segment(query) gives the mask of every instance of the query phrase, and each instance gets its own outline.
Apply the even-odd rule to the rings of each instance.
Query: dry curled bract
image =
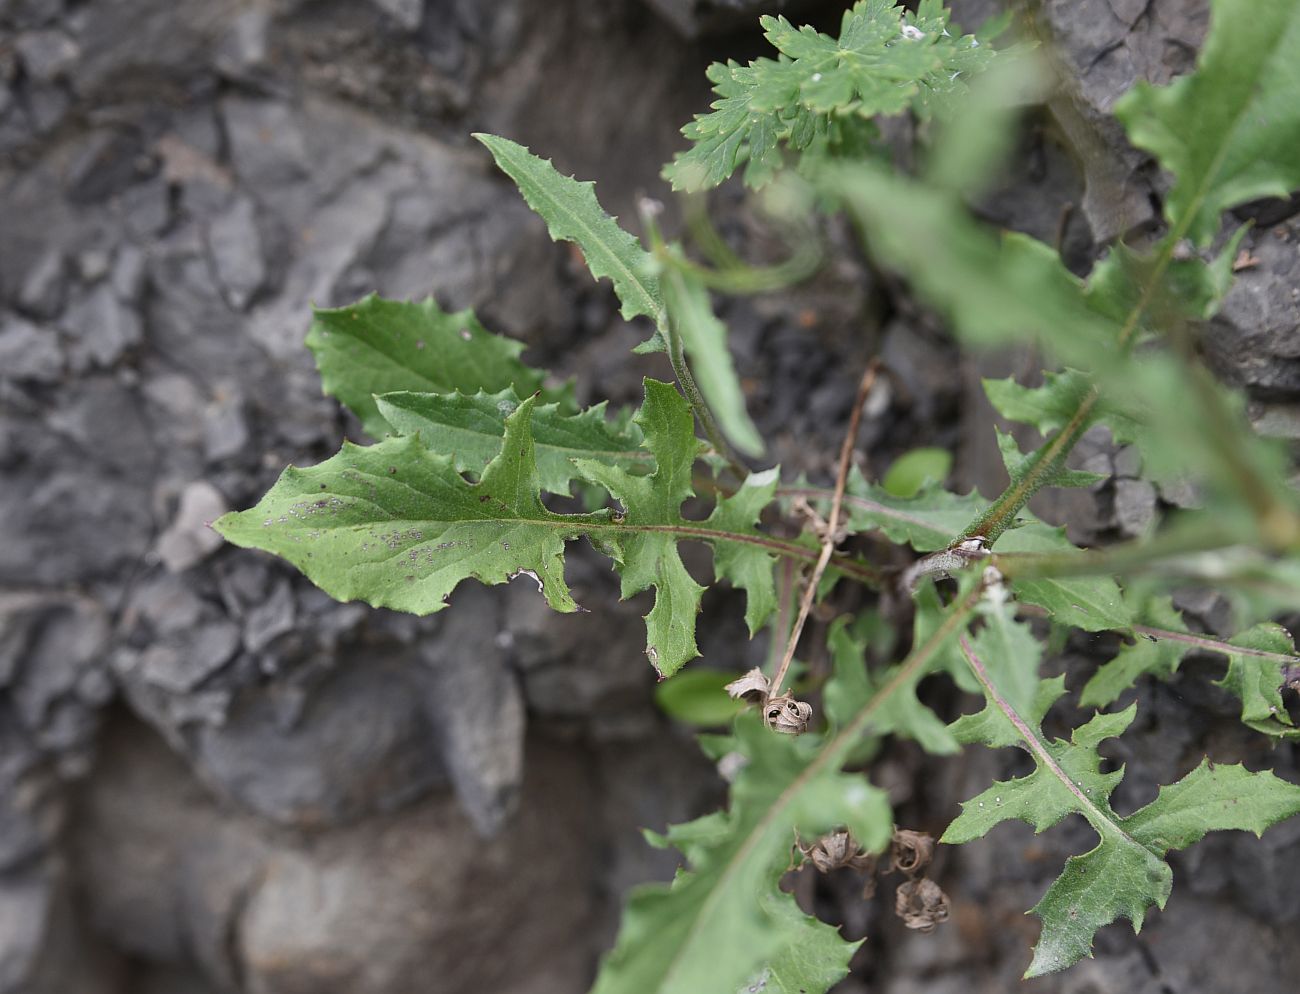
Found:
[[[890,869],[899,871],[910,877],[914,876],[928,865],[932,860],[935,843],[933,837],[926,833],[909,830],[895,829],[892,839],[890,859]]]
[[[807,731],[812,714],[812,706],[788,695],[770,699],[763,707],[764,720],[771,729],[779,733],[798,735]]]
[[[927,933],[949,918],[949,899],[939,886],[929,879],[909,879],[899,886],[896,892],[895,911],[907,928]]]
[[[730,697],[752,703],[760,703],[767,699],[769,688],[769,680],[759,668],[755,667],[736,680],[726,685],[725,689]]]

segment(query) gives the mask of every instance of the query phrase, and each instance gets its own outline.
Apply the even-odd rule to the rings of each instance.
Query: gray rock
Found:
[[[182,490],[176,513],[170,525],[159,537],[155,549],[158,558],[171,573],[180,573],[198,564],[223,544],[224,539],[209,527],[210,523],[229,509],[224,496],[206,481],[193,481]]]
[[[138,238],[147,239],[160,234],[168,228],[172,215],[171,194],[167,183],[160,178],[146,182],[133,184],[123,191],[119,199],[120,207],[127,229]]]
[[[236,702],[221,725],[201,725],[194,731],[192,759],[201,777],[216,790],[248,810],[279,823],[318,827],[344,823],[376,812],[396,810],[448,782],[440,757],[439,734],[429,715],[430,677],[411,661],[373,653],[366,659],[355,658],[322,676],[318,685],[311,688],[305,707],[292,700],[286,713],[284,697],[299,697],[289,686],[247,692]],[[286,727],[285,715],[298,720]]]
[[[523,773],[525,714],[523,697],[516,675],[505,665],[506,655],[498,639],[498,597],[484,588],[470,587],[458,592],[437,639],[429,641],[423,654],[433,673],[434,692],[429,699],[430,720],[440,733],[443,758],[459,797],[478,830],[487,835],[497,832],[514,806]]]
[[[144,150],[139,134],[124,130],[104,128],[90,134],[82,143],[66,174],[65,187],[67,198],[75,204],[84,205],[98,203],[124,190],[140,178],[141,157]]]
[[[257,210],[251,200],[239,197],[223,214],[212,221],[208,229],[208,247],[217,278],[231,306],[237,310],[245,310],[249,302],[264,284],[267,276],[261,240],[256,223]]]
[[[62,377],[65,361],[59,346],[56,333],[51,329],[38,326],[22,318],[11,316],[0,323],[0,379],[46,383],[56,383]]]
[[[244,646],[250,653],[258,653],[269,647],[276,638],[293,630],[295,617],[295,603],[290,585],[287,581],[279,581],[268,598],[252,607],[244,620],[243,639]]]
[[[110,367],[129,349],[139,345],[143,339],[143,328],[136,312],[122,303],[109,285],[98,285],[88,295],[74,302],[60,320],[60,326],[76,340],[76,352],[100,367]]]
[[[216,385],[218,394],[206,407],[203,414],[203,447],[205,457],[210,464],[240,456],[248,456],[251,438],[248,422],[244,412],[245,404],[236,387],[226,383]]]
[[[118,251],[110,273],[110,283],[114,292],[120,301],[128,305],[138,302],[146,284],[147,273],[145,252],[133,245],[123,245]]]
[[[1155,514],[1156,488],[1150,481],[1123,478],[1115,480],[1115,516],[1121,532],[1126,535],[1136,537],[1146,533],[1154,520]]]
[[[14,42],[14,46],[28,76],[37,81],[47,83],[62,77],[76,60],[80,52],[79,47],[73,39],[58,29],[48,29],[20,33]]]
[[[22,309],[39,318],[51,318],[58,314],[63,307],[67,288],[67,276],[64,256],[60,250],[53,248],[40,256],[23,281],[16,301]]]
[[[234,657],[240,646],[241,636],[240,627],[226,620],[202,625],[174,644],[160,643],[152,645],[143,652],[140,661],[140,676],[147,682],[166,691],[183,694],[194,689],[225,666]]]
[[[1140,450],[1136,446],[1130,445],[1119,450],[1114,457],[1114,471],[1117,476],[1123,478],[1136,478],[1140,475],[1142,467],[1142,459]]]
[[[369,0],[372,4],[390,18],[399,26],[408,31],[414,31],[419,28],[424,16],[424,0]]]

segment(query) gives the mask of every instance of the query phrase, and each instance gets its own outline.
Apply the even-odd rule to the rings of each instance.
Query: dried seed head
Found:
[[[759,668],[755,667],[736,680],[726,685],[725,689],[731,698],[743,700],[750,703],[760,703],[766,700],[769,688],[769,681]]]
[[[925,833],[908,830],[895,829],[893,834],[890,857],[890,869],[900,871],[908,876],[913,877],[931,862],[935,843],[933,837]]]
[[[939,886],[929,879],[909,879],[900,885],[896,893],[895,912],[903,921],[907,928],[930,933],[938,924],[948,920],[950,907],[949,900]]]
[[[764,720],[771,729],[779,733],[797,735],[802,734],[807,731],[812,714],[812,706],[804,702],[798,701],[788,694],[767,700],[763,707]]]
[[[800,845],[800,850],[819,872],[824,873],[843,867],[861,871],[873,871],[876,863],[875,856],[864,851],[848,832],[843,830],[828,834],[806,849]]]

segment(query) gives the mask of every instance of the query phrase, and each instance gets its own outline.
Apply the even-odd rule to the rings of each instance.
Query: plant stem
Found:
[[[820,554],[806,585],[797,616],[788,636],[781,662],[769,686],[768,699],[779,696],[781,687],[793,658],[799,639],[815,598],[819,584],[833,553],[843,505],[843,498],[864,404],[876,380],[880,366],[878,359],[873,359],[868,365],[861,379],[847,429],[841,447],[833,499]]]

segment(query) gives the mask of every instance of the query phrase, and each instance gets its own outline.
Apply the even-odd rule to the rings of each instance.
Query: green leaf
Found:
[[[736,678],[738,674],[708,669],[692,668],[656,685],[655,690],[656,703],[663,712],[680,722],[699,727],[714,727],[728,724],[744,707],[743,702],[730,698],[724,687]]]
[[[505,138],[481,133],[473,136],[489,149],[499,167],[513,180],[528,204],[545,221],[553,239],[573,242],[581,249],[589,269],[595,278],[609,278],[621,303],[621,314],[627,321],[637,316],[648,316],[658,327],[662,322],[662,299],[653,259],[633,236],[620,227],[614,218],[605,212],[597,200],[592,182],[579,182],[558,172],[550,162],[530,153],[528,149]],[[662,337],[657,329],[652,341],[657,352],[663,349]]]
[[[831,628],[827,638],[833,662],[833,674],[825,689],[825,704],[828,715],[837,726],[844,726],[865,706],[893,674],[890,669],[877,676],[868,671],[866,655],[867,642],[864,634],[848,626],[848,617],[841,616]],[[893,688],[887,700],[878,706],[875,731],[882,734],[891,733],[917,741],[928,752],[941,755],[958,753],[960,749],[958,743],[942,720],[916,697],[916,689],[924,673],[916,673]],[[923,643],[925,631],[918,613],[917,645]]]
[[[212,526],[233,544],[270,551],[288,560],[331,596],[343,601],[362,599],[371,604],[424,615],[441,610],[449,593],[461,580],[471,576],[486,584],[501,584],[524,572],[533,576],[550,606],[566,613],[577,608],[564,581],[562,556],[565,541],[580,536],[584,525],[604,521],[605,515],[556,515],[542,507],[529,420],[536,401],[529,397],[508,417],[501,453],[485,468],[479,484],[469,485],[456,470],[452,458],[432,453],[415,437],[396,437],[366,448],[346,443],[339,454],[311,468],[288,467],[268,494],[252,510],[224,515]]]
[[[918,551],[927,552],[947,547],[971,518],[988,504],[974,491],[966,495],[955,494],[937,486],[925,487],[913,497],[898,498],[881,487],[869,483],[856,466],[850,470],[843,507],[846,527],[852,534],[880,530],[892,541],[909,544]],[[828,513],[833,492],[800,485],[782,490],[782,496],[806,498],[824,514]]]
[[[861,153],[874,132],[868,119],[878,114],[897,114],[911,108],[924,116],[956,93],[964,92],[967,78],[990,64],[995,52],[969,35],[957,38],[946,32],[948,13],[938,4],[925,4],[915,15],[886,0],[861,0],[843,15],[838,39],[806,27],[796,28],[782,17],[762,17],[766,39],[781,53],[777,60],[760,58],[745,66],[732,62],[715,64],[707,71],[717,97],[710,113],[699,115],[682,132],[694,144],[662,172],[675,189],[696,191],[717,186],[745,162],[744,182],[754,188],[768,183],[782,165],[782,145],[801,152],[804,157]]]
[[[1182,659],[1194,646],[1173,638],[1158,637],[1140,626],[1134,625],[1137,635],[1132,644],[1124,646],[1113,659],[1101,665],[1080,691],[1080,705],[1090,707],[1103,707],[1115,701],[1123,691],[1134,685],[1140,676],[1148,674],[1160,679],[1168,679],[1173,675]],[[1152,598],[1138,616],[1147,624],[1176,633],[1187,631],[1170,597]]]
[[[906,452],[892,463],[881,482],[883,489],[895,497],[912,498],[928,483],[939,484],[946,478],[952,467],[952,454],[946,450],[938,448],[918,448]]]
[[[718,578],[727,580],[747,593],[746,621],[751,637],[763,626],[777,606],[774,576],[775,556],[761,547],[734,544],[716,546],[714,556],[714,569]],[[752,532],[759,521],[762,510],[772,503],[779,480],[779,469],[774,469],[750,475],[735,494],[720,499],[705,524],[722,531],[740,533]]]
[[[452,456],[456,470],[480,473],[500,451],[508,417],[520,403],[512,387],[496,393],[481,392],[471,396],[455,392],[441,394],[406,392],[388,393],[375,397],[381,417],[399,434],[417,435],[430,450]],[[654,466],[652,455],[641,447],[641,433],[633,424],[613,425],[606,419],[604,402],[577,414],[564,414],[556,404],[534,406],[531,421],[540,489],[559,494],[571,493],[571,481],[579,476],[572,460],[585,458],[644,472]]]
[[[1282,668],[1286,659],[1298,662],[1292,637],[1279,625],[1265,622],[1239,634],[1217,647],[1229,660],[1228,671],[1219,683],[1242,701],[1242,721],[1253,728],[1271,735],[1293,738],[1298,734],[1283,703],[1280,692],[1285,680]]]
[[[959,198],[943,194],[867,161],[849,167],[826,164],[814,176],[823,191],[843,201],[858,221],[873,256],[903,273],[921,296],[942,313],[956,333],[975,347],[998,345],[1037,336],[1063,361],[1088,370],[1113,366],[1119,326],[1087,305],[1081,282],[1067,270],[1051,247],[1021,234],[1005,234],[999,238],[973,219]]]
[[[1291,0],[1263,3],[1247,0],[1213,0],[1211,26],[1195,71],[1161,88],[1140,81],[1114,108],[1134,144],[1153,153],[1176,178],[1164,208],[1173,231],[1186,233],[1198,245],[1207,245],[1219,229],[1220,213],[1238,204],[1268,196],[1284,197],[1300,186],[1300,102],[1300,64],[1294,56],[1300,48],[1300,6]]]
[[[624,598],[654,586],[656,592],[655,605],[646,617],[648,633],[647,654],[658,672],[667,677],[699,653],[694,639],[695,621],[704,588],[690,577],[677,551],[677,538],[667,530],[656,532],[655,528],[684,522],[680,512],[681,503],[693,494],[690,472],[701,447],[694,433],[694,417],[689,405],[672,385],[646,379],[646,402],[635,418],[645,434],[645,446],[655,455],[656,471],[650,476],[633,476],[619,468],[581,459],[576,464],[584,477],[605,487],[625,507],[619,522],[642,529],[624,534],[612,534],[603,542],[603,550],[619,564]]]
[[[744,396],[726,342],[727,327],[714,315],[707,291],[700,281],[681,267],[670,262],[663,276],[662,285],[668,320],[684,347],[701,392],[727,438],[743,453],[752,457],[762,456],[764,450],[763,440],[747,413]]]
[[[691,494],[691,467],[703,444],[694,437],[691,409],[671,385],[646,380],[646,402],[635,418],[655,463],[654,474],[639,476],[591,458],[574,461],[581,479],[601,484],[625,504],[625,514],[553,514],[540,503],[541,477],[531,423],[539,398],[524,399],[506,419],[500,453],[484,468],[479,483],[469,483],[458,473],[454,457],[430,452],[417,436],[396,437],[366,448],[347,444],[339,454],[310,469],[289,468],[255,509],[223,516],[213,527],[235,544],[263,549],[285,557],[333,597],[424,614],[438,611],[459,580],[472,577],[493,585],[523,573],[534,576],[551,606],[563,611],[577,609],[563,580],[563,542],[583,534],[614,560],[626,595],[654,586],[657,600],[648,617],[647,653],[662,675],[670,675],[696,654],[694,630],[701,590],[682,565],[675,543],[690,538],[724,550],[722,571],[749,592],[751,622],[767,616],[773,601],[770,567],[776,553],[810,562],[817,554],[807,544],[774,539],[751,526],[775,481],[775,473],[753,478],[742,492],[720,504],[710,521],[688,521],[680,515],[680,503]]]
[[[1068,859],[1063,871],[1033,910],[1044,922],[1027,978],[1064,969],[1090,953],[1096,930],[1124,916],[1139,930],[1150,906],[1163,907],[1172,887],[1172,872],[1163,858],[1169,849],[1184,848],[1215,829],[1246,829],[1258,832],[1273,823],[1300,811],[1300,788],[1266,774],[1251,774],[1239,767],[1201,766],[1176,784],[1162,789],[1156,800],[1128,817],[1117,816],[1108,798],[1123,777],[1123,769],[1102,773],[1097,744],[1122,733],[1135,716],[1136,706],[1114,714],[1098,714],[1074,731],[1069,741],[1048,738],[1040,729],[1043,716],[1064,691],[1064,677],[1037,681],[1038,646],[1026,627],[1012,619],[1005,605],[986,605],[987,624],[973,639],[963,640],[963,651],[986,696],[985,710],[957,720],[951,728],[960,741],[979,741],[995,747],[1016,745],[1030,752],[1036,769],[1027,776],[998,783],[962,805],[962,812],[943,834],[943,842],[960,843],[982,836],[1003,820],[1022,819],[1040,833],[1072,813],[1082,814],[1100,838],[1095,849]]]
[[[635,889],[628,901],[616,945],[603,962],[592,994],[699,994],[703,991],[733,992],[766,970],[819,993],[843,975],[848,956],[857,945],[835,937],[830,927],[813,923],[776,887],[793,842],[792,827],[810,840],[843,825],[866,846],[878,851],[888,844],[893,820],[885,795],[857,775],[840,773],[807,739],[773,735],[751,715],[741,715],[736,728],[739,751],[748,759],[733,784],[729,810],[667,831],[664,841],[682,849],[690,864],[670,885],[654,884]],[[806,955],[813,948],[836,948],[840,950],[830,961]]]
[[[1036,471],[1041,455],[1041,450],[1026,454],[1022,453],[1014,437],[995,428],[998,446],[1013,487],[1024,485],[1030,473]],[[1061,465],[1050,472],[1037,476],[1035,490],[1045,486],[1068,487],[1088,487],[1102,481],[1107,477],[1090,472],[1071,470]]]
[[[1012,579],[1011,588],[1020,599],[1047,609],[1058,623],[1095,631],[1111,629],[1127,629],[1133,620],[1116,581],[1109,576],[1052,578]],[[1063,528],[1053,528],[1040,522],[1033,522],[1003,533],[997,544],[998,552],[1058,553],[1077,549],[1066,536]]]
[[[526,366],[518,360],[524,344],[486,331],[471,311],[444,313],[431,297],[421,302],[390,301],[371,294],[351,305],[333,309],[317,308],[305,342],[315,355],[325,393],[336,397],[360,418],[368,435],[381,439],[390,429],[377,410],[373,395],[399,391],[463,392],[497,392],[513,386],[518,395],[529,395],[541,388],[545,373]],[[571,406],[567,391],[547,391],[545,398]]]

